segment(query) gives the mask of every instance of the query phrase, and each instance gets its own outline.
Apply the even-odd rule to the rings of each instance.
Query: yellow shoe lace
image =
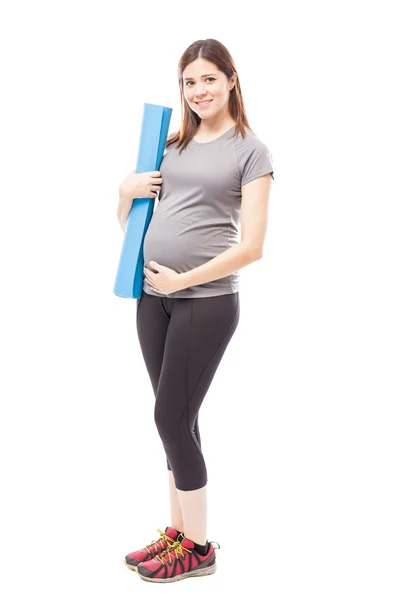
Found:
[[[173,547],[175,544],[175,540],[171,538],[163,531],[159,529],[157,529],[161,537],[156,541],[154,541],[149,545],[145,547],[150,554],[151,552],[150,548],[154,543],[156,549],[158,548],[158,544],[162,547],[164,546],[160,543],[165,541],[168,545]]]
[[[178,557],[178,555],[183,555],[184,558],[184,552],[188,552],[192,553],[192,551],[182,546],[179,541],[175,541],[173,545],[166,549],[158,555],[156,557],[163,565],[166,559],[172,565],[172,559]],[[173,552],[175,552],[175,557],[173,556]]]

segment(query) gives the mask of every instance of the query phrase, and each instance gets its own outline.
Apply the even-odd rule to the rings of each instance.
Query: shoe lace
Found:
[[[192,551],[185,547],[181,545],[180,541],[175,541],[174,544],[156,556],[156,557],[163,565],[166,559],[172,564],[172,560],[180,555],[184,555],[184,552],[188,552],[192,553]],[[175,557],[173,554],[174,551]]]
[[[145,547],[148,552],[151,553],[151,546],[154,546],[154,549],[157,550],[159,545],[160,547],[164,547],[162,542],[166,542],[168,546],[172,546],[172,548],[175,544],[175,540],[171,538],[163,531],[159,529],[156,530],[160,533],[160,537],[158,540],[154,541],[149,545]]]

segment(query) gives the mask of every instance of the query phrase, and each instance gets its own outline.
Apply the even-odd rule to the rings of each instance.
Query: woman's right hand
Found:
[[[162,182],[161,173],[158,171],[143,172],[138,174],[134,171],[130,172],[121,184],[119,190],[119,195],[123,197],[131,200],[135,198],[156,198],[158,193],[159,193]]]

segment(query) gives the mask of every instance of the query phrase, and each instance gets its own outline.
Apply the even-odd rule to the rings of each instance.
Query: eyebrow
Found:
[[[200,77],[207,77],[211,75],[216,75],[215,73],[211,73],[209,74],[205,74]],[[195,79],[192,77],[187,77],[189,78],[184,78],[184,81],[192,79]]]

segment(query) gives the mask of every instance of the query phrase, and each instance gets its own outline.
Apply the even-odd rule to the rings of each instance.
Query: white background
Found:
[[[218,594],[272,599],[399,599],[399,593],[399,290],[399,163],[398,24],[394,17],[395,2],[200,2],[7,2],[1,10],[2,91],[1,96],[1,344],[1,594],[4,599],[113,599]],[[159,587],[143,581],[123,564],[124,555],[154,540],[170,521],[165,455],[153,420],[154,399],[136,335],[136,301],[115,297],[113,288],[123,237],[116,215],[119,182],[135,167],[144,101],[173,108],[170,132],[179,128],[180,111],[177,69],[180,56],[193,41],[214,37],[228,47],[237,66],[250,126],[272,151],[275,171],[263,259],[241,270],[241,320],[200,411],[200,432],[208,470],[209,539],[218,542],[216,575]]]

